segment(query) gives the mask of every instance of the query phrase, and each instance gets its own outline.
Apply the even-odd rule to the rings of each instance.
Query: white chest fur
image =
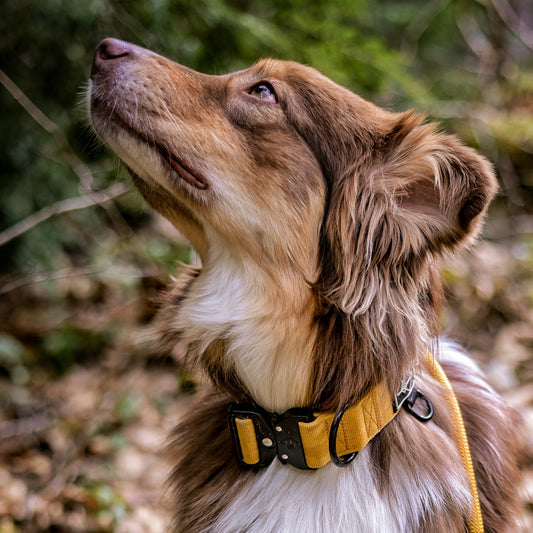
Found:
[[[439,509],[446,505],[443,489],[429,480],[425,484],[423,479],[414,480],[413,473],[404,472],[400,461],[391,468],[391,485],[395,491],[379,491],[367,449],[364,449],[349,467],[340,469],[330,464],[317,471],[299,471],[276,461],[257,477],[251,488],[241,493],[219,519],[212,530],[220,533],[401,533],[417,530],[419,519],[428,508]],[[455,485],[456,497],[463,498],[466,505],[469,500],[468,490],[461,493],[461,482]],[[453,485],[457,480],[450,479],[443,481]]]
[[[223,338],[226,343],[226,362],[232,365],[240,379],[256,402],[270,411],[283,412],[289,408],[305,405],[312,367],[311,356],[314,339],[312,324],[314,310],[310,301],[309,289],[304,290],[292,280],[285,284],[293,290],[286,289],[282,280],[265,279],[265,273],[251,265],[243,265],[235,261],[226,253],[221,253],[213,268],[205,264],[200,276],[194,284],[177,320],[191,339],[200,344],[200,350],[204,349],[214,340]]]

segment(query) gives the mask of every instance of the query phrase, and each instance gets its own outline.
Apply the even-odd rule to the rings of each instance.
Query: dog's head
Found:
[[[391,113],[371,104],[312,69],[294,62],[263,60],[246,70],[222,76],[203,75],[141,48],[108,38],[96,50],[90,85],[90,114],[96,131],[127,165],[139,190],[151,205],[172,221],[188,237],[206,263],[224,248],[244,261],[251,261],[266,271],[296,274],[314,284],[324,301],[349,314],[363,313],[373,298],[372,291],[401,286],[423,274],[433,258],[468,241],[478,232],[484,212],[497,187],[489,162],[452,136],[439,133],[413,112]]]
[[[246,70],[223,76],[202,75],[143,49],[110,38],[101,43],[95,55],[90,86],[90,112],[95,129],[128,166],[141,193],[156,209],[176,223],[203,255],[208,255],[214,240],[220,239],[236,250],[262,261],[309,265],[309,254],[322,246],[322,260],[330,263],[326,269],[329,295],[340,293],[346,304],[359,269],[379,262],[389,269],[457,245],[476,233],[483,213],[497,187],[489,164],[472,150],[461,145],[454,137],[443,135],[411,113],[389,113],[356,96],[309,67],[291,62],[264,60]]]

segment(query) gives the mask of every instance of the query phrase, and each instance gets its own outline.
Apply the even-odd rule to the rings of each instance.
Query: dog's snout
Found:
[[[113,62],[123,61],[134,57],[134,46],[127,42],[112,38],[106,38],[100,42],[96,49],[94,56],[91,73],[93,75],[105,66]]]

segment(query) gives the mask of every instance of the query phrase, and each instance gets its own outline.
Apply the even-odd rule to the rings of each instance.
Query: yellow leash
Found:
[[[473,498],[473,507],[468,523],[468,531],[471,533],[483,533],[484,529],[479,498],[474,469],[464,424],[458,401],[451,385],[441,366],[432,354],[428,351],[426,354],[426,362],[429,370],[433,377],[447,389],[446,399],[451,409],[452,416],[454,427],[456,444],[462,459],[463,464],[468,474],[471,493]]]

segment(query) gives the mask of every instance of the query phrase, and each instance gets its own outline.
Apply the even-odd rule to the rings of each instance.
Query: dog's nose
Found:
[[[105,66],[113,62],[123,61],[132,58],[134,54],[134,45],[114,38],[106,38],[100,42],[96,49],[93,60],[91,75],[93,75]]]

